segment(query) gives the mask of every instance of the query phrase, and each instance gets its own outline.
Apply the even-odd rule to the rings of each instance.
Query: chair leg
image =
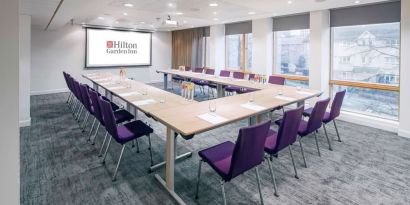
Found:
[[[340,137],[336,123],[336,122],[334,119],[333,122],[335,127],[336,133],[338,137],[338,141],[341,142],[342,142]]]
[[[72,93],[70,92],[66,102],[67,104],[69,102],[72,96]]]
[[[223,204],[226,205],[227,205],[225,193],[224,186],[224,182],[222,179],[220,182],[222,192],[223,200]]]
[[[118,171],[118,169],[120,165],[123,154],[125,148],[125,144],[123,145],[122,146],[122,147],[121,151],[117,164],[114,174],[112,178],[112,181],[115,181],[116,180],[116,176]]]
[[[291,159],[293,166],[295,174],[295,178],[298,179],[299,179],[295,163],[292,150],[291,146],[293,145],[291,145],[289,146],[289,150],[291,158]]]
[[[107,154],[109,148],[111,143],[112,138],[111,136],[108,142],[108,144],[106,148],[102,162],[102,164],[105,164],[105,161]]]
[[[199,163],[198,174],[197,181],[196,190],[195,199],[198,199],[199,198],[198,194],[199,192],[199,188],[200,180],[201,172],[202,160],[200,160]]]
[[[85,132],[85,128],[88,121],[88,119],[90,114],[88,111],[85,117],[81,126],[82,132]]]
[[[153,161],[152,150],[151,139],[150,134],[148,135],[149,147],[150,156],[151,166],[155,165],[154,164]]]
[[[301,149],[302,156],[304,161],[305,168],[307,168],[306,158],[305,158],[302,142],[300,137],[299,141]]]
[[[140,153],[139,144],[138,139],[135,139],[136,144],[137,148],[137,153]]]
[[[88,135],[91,136],[91,134],[94,128],[96,121],[96,119],[95,116],[91,127]]]
[[[333,151],[331,143],[329,139],[328,134],[326,128],[326,124],[323,123],[323,130],[324,128],[326,138],[329,146],[329,150],[332,151]]]
[[[279,197],[278,192],[277,194],[277,189],[276,180],[274,175],[272,166],[271,161],[270,159],[267,159],[268,164],[272,180],[272,182],[274,186],[274,195],[277,197]]]
[[[108,134],[107,130],[102,144],[99,152],[98,157],[101,157],[102,156],[102,152],[107,138]]]
[[[97,129],[96,130],[92,139],[92,143],[90,144],[94,145],[95,143],[96,138],[98,133],[99,128],[101,124],[102,123],[98,123]]]
[[[316,145],[319,157],[321,157],[321,155],[318,142],[317,135],[318,134],[314,133],[315,141],[316,141]]]
[[[263,197],[261,189],[260,180],[258,168],[259,167],[255,167],[256,176],[257,180],[258,187],[261,203],[262,205],[264,204]]]

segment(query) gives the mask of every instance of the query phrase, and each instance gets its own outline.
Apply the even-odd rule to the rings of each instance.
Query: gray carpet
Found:
[[[65,103],[68,94],[34,95],[31,100],[32,126],[21,129],[21,204],[175,204],[147,170],[150,165],[147,138],[140,139],[140,153],[130,146],[126,149],[116,182],[112,182],[111,178],[121,147],[114,143],[111,147],[105,165],[101,164],[97,154],[104,133],[101,128],[95,147],[86,142],[87,135],[82,133]],[[293,148],[300,177],[299,181],[293,177],[293,170],[289,154],[286,150],[273,160],[279,190],[280,198],[273,197],[273,188],[267,164],[260,165],[263,194],[266,204],[410,204],[410,139],[398,137],[393,133],[340,121],[339,128],[343,142],[337,142],[334,129],[329,125],[328,130],[332,139],[334,151],[327,150],[327,142],[321,129],[319,136],[322,157],[318,157],[313,137],[304,138],[304,146],[309,168],[303,168],[300,148],[297,144]],[[193,150],[193,157],[176,164],[175,190],[187,204],[222,204],[222,199],[218,175],[207,165],[203,166],[199,200],[194,199],[198,162],[197,151],[227,140],[235,140],[240,127],[246,126],[248,122],[244,121],[198,135],[188,142],[179,138],[177,151],[180,153]],[[250,171],[229,183],[225,187],[228,204],[259,204],[259,196],[254,172]],[[164,135],[165,127],[141,115],[141,118],[149,122],[156,129],[152,138],[154,162],[164,161],[165,146]],[[154,172],[164,176],[164,168]],[[200,99],[208,98],[199,94]]]

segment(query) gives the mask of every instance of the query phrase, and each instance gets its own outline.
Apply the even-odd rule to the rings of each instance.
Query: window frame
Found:
[[[234,71],[241,71],[245,73],[246,73],[248,68],[247,69],[246,55],[247,35],[253,33],[243,33],[241,34],[232,34],[235,35],[242,35],[241,49],[240,54],[241,52],[241,66],[239,67],[230,67],[226,66],[228,65],[228,43],[227,39],[229,35],[225,35],[225,66],[227,70]],[[242,66],[242,70],[241,68]],[[253,36],[252,37],[253,39]]]

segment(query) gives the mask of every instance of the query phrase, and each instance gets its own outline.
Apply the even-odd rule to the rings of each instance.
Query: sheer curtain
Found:
[[[195,28],[193,29],[181,30],[172,32],[172,68],[176,69],[177,68],[182,65],[186,66],[195,67],[203,67],[202,63],[203,53],[203,39],[205,35],[205,28]]]

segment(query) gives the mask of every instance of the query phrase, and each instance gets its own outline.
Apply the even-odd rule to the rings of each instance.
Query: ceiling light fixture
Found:
[[[212,13],[215,15],[218,13],[215,11]]]
[[[290,0],[286,3],[290,4],[294,3]]]
[[[176,15],[183,15],[185,13],[180,12],[176,12]]]
[[[142,21],[142,22],[139,23],[144,24],[146,23]]]
[[[212,19],[215,21],[216,21],[220,20],[217,18]]]
[[[123,15],[126,16],[129,14],[124,12]]]
[[[247,13],[250,15],[252,15],[257,14],[255,12],[251,11]]]
[[[358,0],[357,0],[353,3],[358,4],[361,2]]]
[[[129,3],[125,3],[124,5],[123,3],[123,6],[128,7],[133,7],[133,4]]]
[[[216,3],[210,3],[209,6],[213,7],[217,7],[219,5]]]
[[[100,20],[104,20],[104,17],[99,16],[98,19]]]
[[[168,3],[169,8],[170,7],[173,7],[175,5],[172,3]]]

